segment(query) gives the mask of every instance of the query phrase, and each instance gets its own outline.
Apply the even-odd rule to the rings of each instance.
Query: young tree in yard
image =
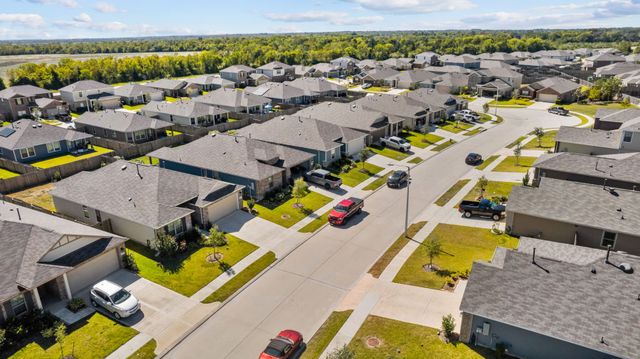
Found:
[[[483,108],[483,112],[486,113],[488,113],[490,108],[488,104],[489,103],[484,103],[482,107]]]
[[[433,259],[438,257],[441,253],[442,251],[442,246],[440,240],[436,238],[428,238],[424,243],[425,249],[429,258],[429,268],[433,268]]]
[[[370,154],[369,150],[367,148],[363,148],[360,152],[360,158],[362,165],[362,169],[366,168],[365,167],[365,161],[369,158]]]
[[[61,358],[65,358],[63,347],[63,343],[67,335],[66,331],[66,327],[64,323],[59,322],[53,327],[48,328],[42,331],[42,336],[46,338],[54,338],[59,345],[61,353]]]
[[[213,259],[218,260],[218,254],[216,253],[216,249],[227,245],[227,236],[223,231],[219,230],[217,225],[215,225],[209,229],[209,234],[203,237],[201,243],[203,246],[212,247],[213,249]]]
[[[446,336],[447,337],[449,338],[452,334],[455,329],[455,320],[452,315],[453,314],[449,314],[447,315],[442,317],[442,329]]]
[[[327,359],[355,359],[355,353],[345,345],[341,346],[343,347],[337,348],[332,351],[327,355]]]
[[[253,209],[255,205],[255,199],[251,198],[248,200],[247,201],[247,206],[249,209],[249,211],[252,215],[253,213]]]
[[[178,251],[179,245],[174,236],[167,233],[161,230],[157,235],[155,240],[151,244],[152,249],[156,250],[161,257],[171,257],[175,255]]]
[[[487,187],[489,182],[487,178],[484,175],[478,179],[478,186],[480,190],[479,198],[483,198]]]
[[[513,150],[513,153],[515,158],[516,166],[519,166],[519,161],[522,151],[522,149],[521,142],[518,142]]]
[[[522,180],[523,186],[528,186],[530,181],[530,176],[528,170],[523,177]]]
[[[292,196],[296,199],[296,203],[299,207],[300,203],[300,199],[306,196],[308,192],[308,185],[301,176],[300,178],[295,179],[294,184],[292,190]]]
[[[534,135],[536,136],[538,144],[538,147],[541,147],[541,143],[542,139],[545,134],[545,133],[542,127],[535,127],[534,130]]]

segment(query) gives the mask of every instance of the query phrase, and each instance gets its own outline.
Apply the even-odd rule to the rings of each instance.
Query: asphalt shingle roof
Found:
[[[46,94],[50,93],[50,91],[31,85],[20,85],[16,86],[12,86],[0,91],[0,98],[9,99],[15,97],[31,97],[39,95]]]
[[[192,83],[198,85],[217,85],[221,87],[232,86],[234,82],[217,76],[211,75],[198,76],[198,77],[184,79],[188,83]]]
[[[257,68],[258,69],[265,70],[284,69],[290,69],[293,67],[289,65],[278,61],[273,61],[268,63]]]
[[[191,100],[184,101],[180,100],[173,102],[168,102],[152,101],[140,109],[143,113],[148,112],[162,113],[176,116],[192,118],[196,118],[204,116],[221,114],[220,115],[228,113],[228,111],[221,109],[217,106],[213,106],[207,103]]]
[[[561,126],[556,136],[556,142],[568,143],[586,145],[603,148],[615,149],[619,149],[622,137],[622,131],[617,130],[609,131]]]
[[[156,81],[147,83],[146,86],[166,90],[178,90],[182,88],[186,85],[186,82],[182,80],[168,79],[161,79]]]
[[[560,94],[566,94],[564,93],[574,92],[582,86],[577,83],[560,77],[551,77],[534,83],[529,86],[537,90],[549,88]]]
[[[363,106],[363,108],[405,118],[417,118],[426,116],[427,112],[426,106],[422,103],[406,96],[381,94],[370,95],[351,102]]]
[[[251,94],[261,96],[272,99],[275,99],[283,101],[306,96],[305,95],[305,91],[303,89],[289,85],[284,83],[274,82],[267,82],[256,87],[249,87],[245,88],[245,92]]]
[[[0,136],[0,147],[13,150],[42,145],[58,141],[74,141],[82,139],[87,139],[93,137],[92,135],[72,130],[40,123],[26,119],[22,119],[12,123],[8,128],[12,128],[16,131],[7,137]]]
[[[343,92],[347,90],[346,87],[327,80],[323,78],[305,77],[288,82],[284,83],[294,87],[299,88],[305,91],[305,93],[316,94],[321,94],[329,92]]]
[[[77,124],[82,124],[114,131],[126,133],[151,129],[160,129],[172,127],[173,124],[159,119],[151,118],[134,113],[109,110],[94,112],[86,112],[73,121]]]
[[[127,84],[114,89],[114,94],[118,96],[125,97],[132,97],[141,96],[145,94],[148,94],[156,92],[161,92],[161,90],[156,88],[151,88],[153,87],[137,84]]]
[[[630,108],[621,110],[603,109],[599,109],[596,113],[595,117],[603,121],[620,123],[621,125],[632,120],[636,120],[640,118],[640,109],[636,108]]]
[[[242,91],[238,91],[234,89],[221,88],[216,90],[195,98],[193,101],[200,102],[215,106],[238,108],[236,107],[254,107],[271,103],[271,100],[263,96],[256,95]]]
[[[602,156],[591,156],[584,154],[578,154],[566,152],[561,152],[548,155],[544,155],[539,158],[533,166],[537,168],[562,172],[584,175],[592,177],[636,183],[640,183],[640,154],[630,154],[621,159]]]
[[[332,123],[336,125],[366,132],[374,131],[388,125],[388,120],[386,115],[379,111],[372,110],[365,108],[361,105],[356,103],[323,102],[303,109],[297,112],[296,116],[311,118]]]
[[[58,90],[62,92],[66,91],[68,92],[81,91],[94,90],[107,88],[112,86],[97,81],[91,80],[81,80],[69,85]]]

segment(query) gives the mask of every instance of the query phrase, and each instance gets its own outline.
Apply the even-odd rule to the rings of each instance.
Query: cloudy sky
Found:
[[[2,0],[0,11],[0,40],[153,36],[165,35],[308,32],[366,30],[400,30],[493,29],[571,28],[640,26],[640,0],[609,0],[583,1],[549,0],[527,1],[520,0],[502,1],[470,0],[235,0],[187,0],[175,1],[155,0]]]

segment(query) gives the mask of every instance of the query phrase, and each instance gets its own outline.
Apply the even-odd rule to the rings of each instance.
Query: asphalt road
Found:
[[[343,297],[404,229],[405,197],[396,190],[385,188],[366,199],[364,214],[351,221],[346,228],[326,227],[302,245],[195,330],[166,354],[166,358],[233,358],[244,359],[257,357],[268,341],[282,329],[297,329],[308,339]],[[496,152],[517,138],[529,132],[536,126],[553,127],[576,124],[577,119],[548,114],[545,110],[515,109],[499,109],[497,113],[505,118],[504,123],[453,146],[412,169],[410,221],[429,206],[442,193],[472,168],[463,162],[468,152],[479,153],[486,157]]]

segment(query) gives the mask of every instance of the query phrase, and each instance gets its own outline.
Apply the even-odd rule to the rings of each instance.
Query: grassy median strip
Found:
[[[354,310],[345,310],[347,311],[333,312],[308,342],[306,350],[301,357],[301,359],[318,359],[338,332],[352,313]]]
[[[413,164],[418,164],[422,162],[423,160],[423,159],[419,157],[415,157],[410,160],[406,162]]]
[[[328,216],[331,211],[332,210],[328,210],[327,212],[316,218],[300,229],[298,231],[302,233],[310,233],[314,232],[324,225],[324,224],[328,223]]]
[[[480,170],[484,170],[485,169],[493,162],[498,158],[499,158],[499,155],[494,155],[485,159],[480,165],[476,166],[476,169]]]
[[[376,179],[363,188],[365,190],[370,190],[372,191],[377,189],[386,183],[386,182],[392,171],[390,171]]]
[[[473,136],[481,132],[485,131],[485,128],[483,127],[479,127],[462,134],[465,136]]]
[[[222,302],[228,298],[243,286],[269,266],[276,260],[276,254],[270,251],[251,264],[238,274],[233,277],[218,289],[201,302],[204,303]]]
[[[134,353],[127,357],[127,359],[152,359],[156,357],[155,350],[157,346],[157,342],[153,339],[151,339]]]
[[[430,150],[437,152],[441,151],[452,145],[456,143],[457,142],[451,139],[448,141],[444,142],[441,144],[437,146]]]
[[[437,205],[441,207],[445,206],[466,184],[470,182],[470,179],[462,179],[464,180],[460,180],[445,192],[435,203]]]
[[[368,271],[374,278],[379,278],[382,273],[395,257],[406,245],[409,241],[409,238],[412,238],[426,225],[427,221],[422,221],[410,225],[407,231],[408,238],[402,233],[396,240],[374,264]]]
[[[515,147],[518,143],[522,143],[528,136],[529,135],[525,135],[520,137],[505,147],[510,149]]]

